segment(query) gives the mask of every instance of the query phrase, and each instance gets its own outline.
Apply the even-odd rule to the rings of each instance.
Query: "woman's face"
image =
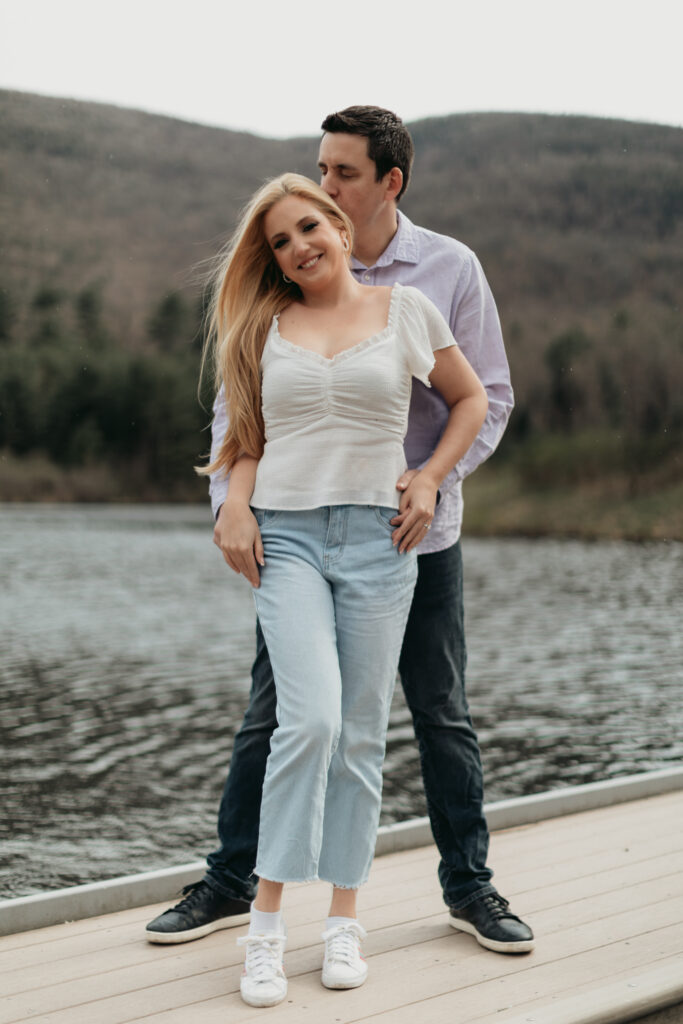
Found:
[[[338,274],[346,272],[347,261],[341,232],[314,203],[300,196],[286,196],[273,206],[265,216],[263,224],[266,239],[283,274],[299,285],[304,293],[308,290],[317,290],[329,284]]]

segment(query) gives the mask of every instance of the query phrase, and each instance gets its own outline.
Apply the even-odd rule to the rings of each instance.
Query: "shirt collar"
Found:
[[[351,257],[351,269],[374,269],[388,266],[396,262],[400,262],[416,264],[419,262],[419,243],[417,230],[411,221],[401,211],[397,209],[398,228],[387,247],[371,268],[368,268],[353,256]]]

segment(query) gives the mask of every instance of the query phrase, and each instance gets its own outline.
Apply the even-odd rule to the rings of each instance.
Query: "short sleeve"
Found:
[[[415,287],[404,287],[403,300],[401,310],[400,333],[410,372],[424,384],[430,387],[429,375],[435,365],[434,351],[455,345],[455,340],[449,326],[435,305]]]

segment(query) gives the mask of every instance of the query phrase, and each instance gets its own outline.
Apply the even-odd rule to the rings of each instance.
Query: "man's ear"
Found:
[[[395,200],[401,191],[403,184],[403,172],[397,167],[393,167],[386,176],[387,185],[386,187],[385,198]]]

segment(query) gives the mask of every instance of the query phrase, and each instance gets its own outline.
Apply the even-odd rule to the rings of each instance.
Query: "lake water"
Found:
[[[216,813],[232,744],[247,698],[255,621],[250,588],[226,567],[212,541],[207,509],[181,506],[22,506],[0,505],[0,735],[2,896],[14,896],[191,861],[214,849]],[[470,702],[484,757],[487,801],[670,766],[683,759],[683,545],[472,539],[464,541]],[[418,759],[410,720],[399,686],[393,704],[388,742],[382,823],[425,813]]]

